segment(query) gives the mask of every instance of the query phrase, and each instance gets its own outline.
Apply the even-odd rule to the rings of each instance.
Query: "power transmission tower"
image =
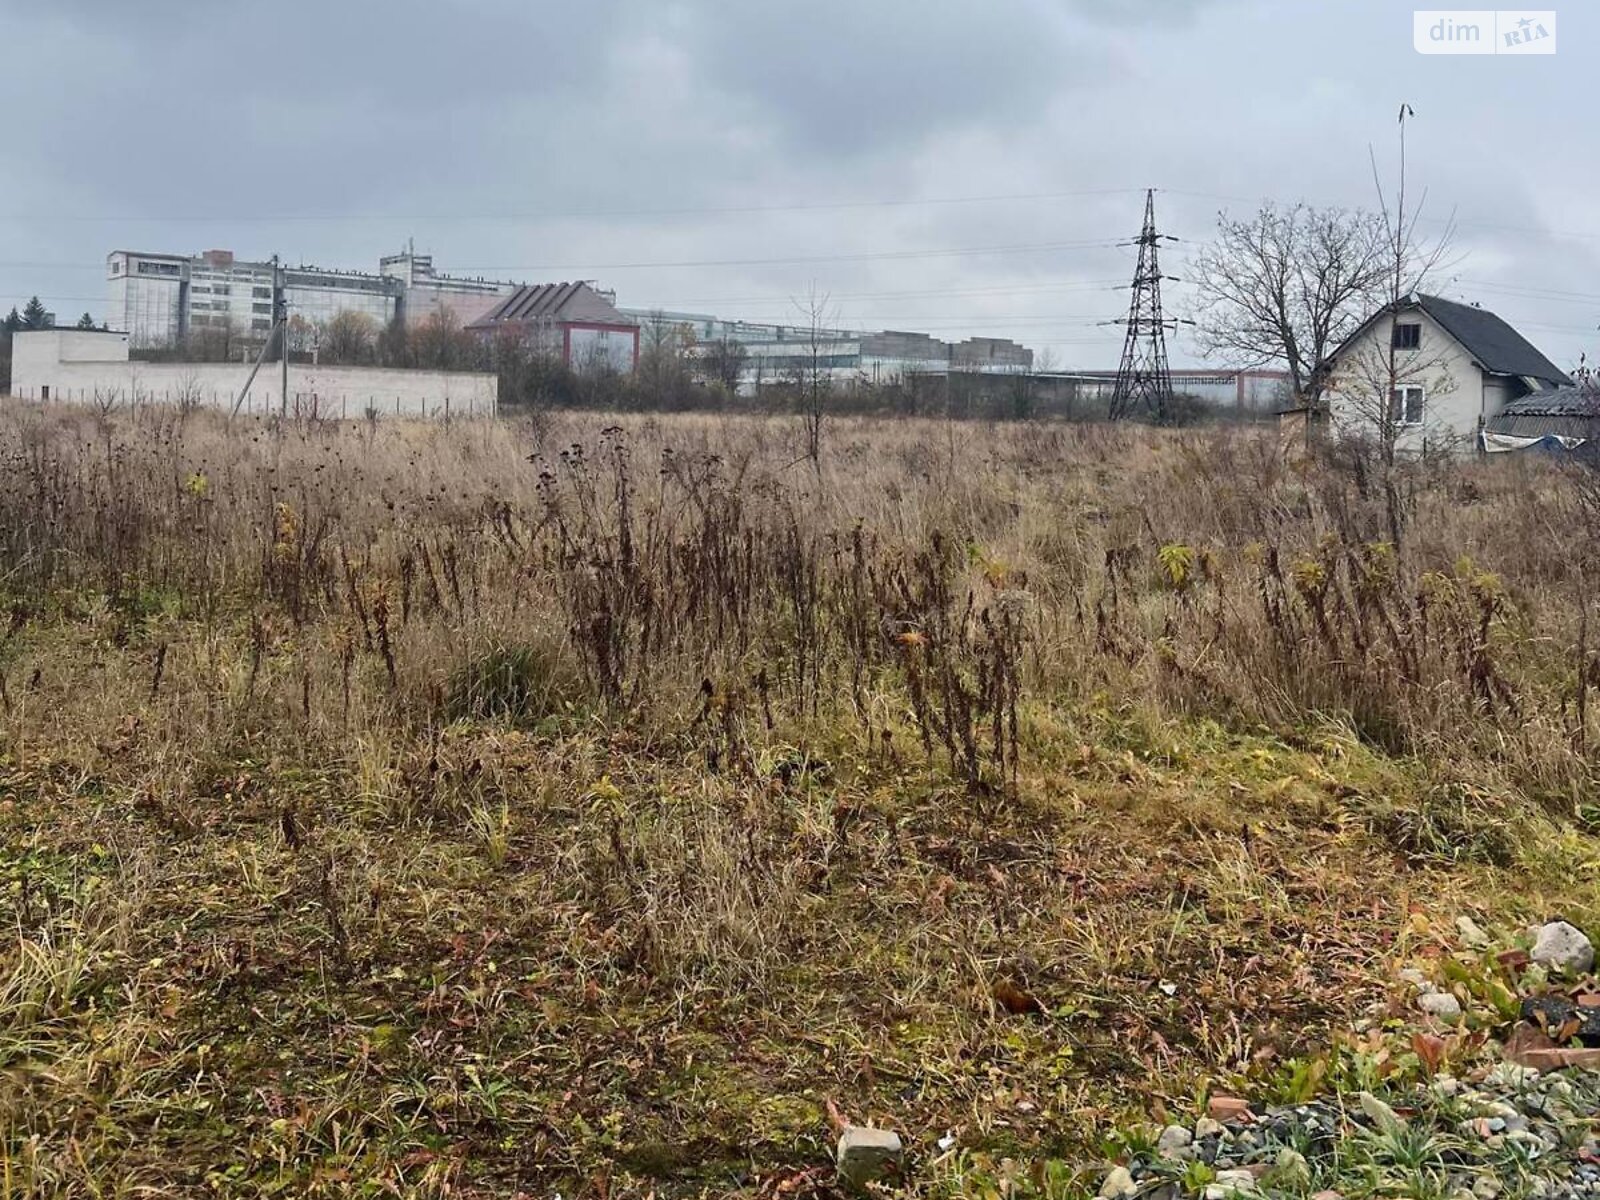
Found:
[[[1125,419],[1142,406],[1160,423],[1169,417],[1173,393],[1165,339],[1167,330],[1177,325],[1163,314],[1160,285],[1162,280],[1158,259],[1158,242],[1178,239],[1156,232],[1152,188],[1147,193],[1143,228],[1137,240],[1139,250],[1127,319],[1113,323],[1126,325],[1125,343],[1108,415],[1114,420]]]

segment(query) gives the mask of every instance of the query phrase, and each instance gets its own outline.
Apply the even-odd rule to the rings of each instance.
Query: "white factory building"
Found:
[[[875,385],[952,373],[1025,374],[1032,370],[1033,351],[1009,339],[971,338],[955,344],[920,333],[897,331],[860,332],[841,329],[813,329],[808,325],[729,321],[704,314],[640,309],[621,309],[623,316],[640,322],[647,345],[658,327],[665,326],[695,354],[698,348],[724,340],[743,346],[745,355],[739,390],[750,393],[816,368],[843,386],[857,381]]]
[[[261,343],[272,326],[275,279],[281,279],[291,320],[315,329],[342,311],[363,313],[381,328],[399,320],[414,326],[444,311],[458,324],[465,325],[479,318],[516,289],[513,283],[444,275],[435,272],[431,256],[406,252],[381,258],[377,274],[300,265],[278,268],[268,261],[238,259],[231,251],[213,250],[191,256],[118,250],[107,258],[109,305],[105,320],[111,328],[128,332],[133,349],[169,348],[208,333],[226,334],[244,346]]]

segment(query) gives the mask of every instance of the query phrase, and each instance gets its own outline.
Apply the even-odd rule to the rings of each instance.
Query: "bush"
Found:
[[[558,714],[579,702],[583,686],[572,664],[551,648],[530,643],[499,644],[471,660],[452,677],[446,708],[452,718],[504,719],[521,724],[534,724]]]

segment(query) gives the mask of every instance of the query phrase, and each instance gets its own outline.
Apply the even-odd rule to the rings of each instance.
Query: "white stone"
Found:
[[[1202,1117],[1195,1123],[1194,1136],[1197,1140],[1209,1137],[1221,1137],[1225,1131],[1225,1127],[1220,1122],[1208,1117]]]
[[[1256,1195],[1257,1189],[1255,1177],[1250,1171],[1242,1169],[1227,1169],[1219,1172],[1214,1183],[1206,1186],[1203,1193],[1204,1200],[1225,1200],[1241,1194]]]
[[[1129,1170],[1122,1166],[1116,1166],[1108,1173],[1099,1190],[1098,1195],[1102,1200],[1124,1200],[1137,1194],[1138,1187]]]
[[[858,1188],[898,1171],[903,1158],[903,1147],[900,1137],[893,1131],[857,1126],[848,1126],[843,1129],[837,1145],[836,1160],[840,1175]]]
[[[1499,1063],[1484,1077],[1484,1085],[1500,1089],[1521,1090],[1527,1087],[1538,1077],[1539,1073],[1536,1069],[1523,1067],[1510,1063]]]
[[[1492,944],[1489,935],[1469,916],[1463,915],[1456,918],[1456,926],[1463,944],[1469,948],[1478,949],[1486,948]]]
[[[1358,1096],[1360,1107],[1365,1114],[1382,1132],[1391,1132],[1404,1127],[1404,1123],[1389,1105],[1369,1092],[1363,1091]]]
[[[1158,1139],[1157,1146],[1158,1154],[1166,1158],[1186,1158],[1190,1156],[1193,1136],[1187,1128],[1181,1125],[1172,1125],[1165,1128]]]
[[[1396,977],[1399,981],[1407,984],[1420,991],[1433,991],[1433,985],[1424,972],[1416,968],[1409,967],[1396,971]]]
[[[1455,996],[1447,992],[1435,992],[1419,996],[1417,1003],[1419,1008],[1424,1012],[1447,1024],[1456,1024],[1462,1017],[1462,1007]]]
[[[1552,970],[1582,975],[1593,967],[1595,958],[1593,945],[1583,933],[1566,921],[1555,921],[1540,927],[1531,954],[1533,962]]]
[[[1309,1186],[1311,1175],[1309,1164],[1302,1154],[1287,1145],[1278,1154],[1272,1175],[1272,1181],[1279,1186],[1290,1190],[1299,1191]]]

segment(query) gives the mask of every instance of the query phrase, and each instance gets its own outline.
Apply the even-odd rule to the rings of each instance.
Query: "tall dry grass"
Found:
[[[114,420],[13,406],[0,415],[0,562],[14,633],[44,605],[103,605],[122,628],[165,606],[218,632],[206,654],[235,658],[234,695],[212,696],[199,720],[230,720],[245,702],[348,731],[355,705],[371,720],[437,724],[458,715],[583,708],[664,728],[686,721],[735,758],[738,725],[843,718],[866,739],[913,741],[979,792],[1004,786],[1015,766],[1027,706],[1105,693],[1168,711],[1278,728],[1337,721],[1393,754],[1463,755],[1548,799],[1575,798],[1591,776],[1590,514],[1584,486],[1541,462],[1404,465],[1385,477],[1328,463],[1290,463],[1257,431],[1169,434],[1101,426],[983,426],[934,421],[840,421],[821,469],[797,460],[794,424],[777,419],[555,417],[517,424],[328,426],[280,431],[152,410]]]

